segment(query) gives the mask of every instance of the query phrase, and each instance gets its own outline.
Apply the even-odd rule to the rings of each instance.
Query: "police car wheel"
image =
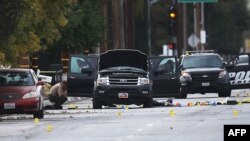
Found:
[[[230,89],[228,90],[222,91],[218,93],[219,97],[230,97],[231,95],[231,90]]]

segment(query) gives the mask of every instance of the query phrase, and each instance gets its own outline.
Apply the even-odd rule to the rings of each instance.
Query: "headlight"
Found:
[[[141,85],[150,84],[150,80],[147,78],[139,78],[139,85]]]
[[[106,77],[101,77],[97,79],[97,86],[100,85],[107,85],[108,83],[108,78]]]
[[[221,72],[220,71],[219,78],[224,78],[226,76],[227,72],[225,70]]]
[[[33,98],[38,97],[37,93],[35,92],[31,92],[26,94],[23,96],[23,99]]]
[[[191,75],[188,73],[187,72],[183,72],[182,74],[183,78],[187,79],[191,79]]]

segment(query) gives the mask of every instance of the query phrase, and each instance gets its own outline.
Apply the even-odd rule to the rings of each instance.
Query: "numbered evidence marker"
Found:
[[[39,119],[37,118],[35,118],[34,121],[35,124],[38,124],[39,123]]]
[[[238,110],[233,110],[233,114],[236,118],[239,114]]]
[[[52,125],[49,124],[46,129],[48,131],[46,132],[51,132],[53,129]]]
[[[174,117],[175,115],[175,114],[174,110],[170,110],[169,113],[170,117]]]

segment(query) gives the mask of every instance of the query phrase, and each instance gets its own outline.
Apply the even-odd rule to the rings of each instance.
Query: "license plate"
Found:
[[[202,86],[206,87],[204,86],[209,86],[211,84],[208,82],[204,83],[202,83]]]
[[[15,103],[4,103],[4,109],[15,109]]]
[[[127,99],[128,97],[128,93],[119,93],[118,96],[118,98]]]

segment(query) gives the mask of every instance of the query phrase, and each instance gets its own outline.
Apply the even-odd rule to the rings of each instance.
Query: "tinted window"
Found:
[[[243,55],[239,56],[239,59],[237,60],[237,64],[238,66],[241,65],[248,65],[249,63],[249,59],[248,55]]]
[[[210,55],[208,56],[186,56],[183,60],[183,68],[194,68],[211,67],[222,67],[222,60],[218,57],[220,56]]]
[[[90,67],[86,60],[80,57],[71,57],[71,61],[70,64],[71,64],[70,68],[71,68],[70,72],[75,73],[81,73],[81,69],[84,68],[90,68]]]
[[[0,72],[0,86],[29,86],[34,85],[34,80],[31,74],[27,72]]]
[[[175,63],[175,59],[173,58],[166,58],[162,60],[161,60],[157,68],[158,69],[164,69],[165,73],[174,73],[176,68]]]

